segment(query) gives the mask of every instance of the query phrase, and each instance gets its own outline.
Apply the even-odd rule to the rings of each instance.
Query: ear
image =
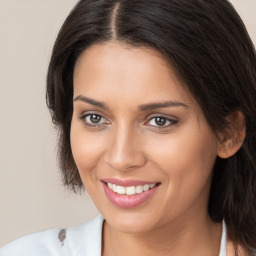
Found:
[[[246,134],[246,127],[244,114],[240,111],[233,111],[226,119],[228,123],[228,128],[221,134],[220,135],[220,140],[218,144],[218,156],[221,158],[228,158],[235,154],[240,148],[242,145],[244,141]]]

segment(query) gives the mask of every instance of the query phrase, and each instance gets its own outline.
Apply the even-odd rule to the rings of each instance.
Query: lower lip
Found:
[[[102,184],[103,184],[104,191],[109,201],[115,205],[115,206],[123,208],[130,208],[135,207],[143,203],[149,199],[156,191],[159,186],[160,185],[157,185],[153,188],[141,193],[132,195],[121,195],[114,192],[110,189],[109,188],[106,183],[103,182]]]

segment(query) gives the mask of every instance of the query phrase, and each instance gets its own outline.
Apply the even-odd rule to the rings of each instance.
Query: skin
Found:
[[[97,207],[104,217],[103,242],[102,255],[184,255],[218,255],[219,251],[222,225],[213,223],[208,214],[207,210],[212,170],[217,155],[227,151],[223,151],[223,147],[207,123],[203,114],[197,103],[178,79],[173,69],[157,51],[149,48],[137,48],[114,42],[108,42],[91,46],[80,57],[75,66],[74,76],[74,110],[71,125],[71,142],[72,152],[82,180],[85,187]],[[141,205],[127,209],[117,207],[108,200],[104,192],[101,180],[106,178],[130,179],[161,182],[161,184],[152,197]],[[141,105],[163,102],[172,101],[184,104],[184,106],[171,106],[142,110]],[[103,103],[106,108],[81,100],[81,96]],[[165,124],[161,126],[156,121],[156,117],[164,117]],[[96,114],[99,123],[92,123],[91,114]]]

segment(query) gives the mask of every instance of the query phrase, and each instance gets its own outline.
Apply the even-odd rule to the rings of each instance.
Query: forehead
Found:
[[[74,95],[85,94],[90,97],[94,97],[95,94],[104,101],[108,96],[112,96],[120,98],[131,99],[136,102],[137,97],[139,102],[149,99],[150,101],[169,100],[175,99],[185,101],[184,103],[189,104],[195,103],[193,98],[188,92],[176,75],[174,70],[166,59],[156,49],[141,47],[135,47],[119,43],[107,42],[93,45],[84,51],[77,61],[74,72]],[[143,99],[140,97],[143,95]]]

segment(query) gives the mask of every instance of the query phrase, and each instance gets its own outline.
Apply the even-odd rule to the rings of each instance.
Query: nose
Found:
[[[105,155],[105,162],[113,169],[117,171],[124,171],[133,170],[137,168],[142,167],[146,162],[146,158],[143,149],[142,140],[141,142],[140,136],[137,132],[127,128],[123,127],[124,128],[118,128],[115,132],[114,130],[109,139],[109,146],[107,151]]]

